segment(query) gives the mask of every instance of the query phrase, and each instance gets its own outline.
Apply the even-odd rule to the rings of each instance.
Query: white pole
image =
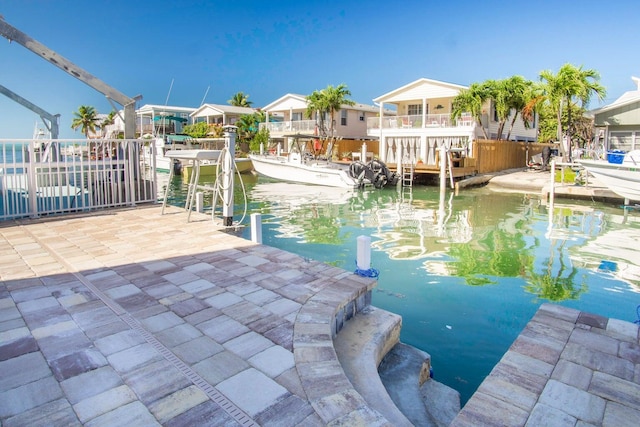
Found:
[[[357,266],[359,270],[365,271],[370,269],[371,251],[371,237],[362,235],[357,237]]]
[[[196,195],[196,211],[199,213],[203,213],[204,211],[204,196],[203,192],[197,192]]]
[[[446,149],[445,145],[443,140],[442,144],[439,149],[440,151],[440,191],[443,192],[446,190]]]
[[[230,226],[233,224],[234,202],[233,196],[234,188],[235,143],[237,126],[228,125],[224,126],[225,134],[225,147],[227,150],[227,157],[221,161],[223,185],[223,226]]]
[[[551,160],[550,183],[549,195],[548,218],[548,231],[550,232],[553,227],[553,216],[554,204],[555,182],[555,160]]]
[[[251,219],[251,240],[255,243],[262,244],[262,231],[261,218],[261,214],[257,213],[252,213],[250,217]]]
[[[361,161],[366,164],[367,162],[366,154],[367,150],[367,146],[366,143],[363,143],[361,149]]]

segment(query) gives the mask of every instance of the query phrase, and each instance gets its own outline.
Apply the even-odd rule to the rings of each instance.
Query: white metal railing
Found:
[[[427,114],[424,118],[423,122],[423,115],[410,115],[387,117],[382,117],[382,129],[414,129],[437,128],[447,127],[472,126],[473,122],[471,115],[467,113],[463,113],[459,119],[452,121],[450,114]],[[380,129],[380,117],[369,117],[367,120],[367,130]]]
[[[316,130],[316,126],[317,124],[315,120],[300,120],[296,121],[271,122],[259,124],[259,129],[265,128],[269,130],[271,136],[282,134],[295,134],[299,133],[302,134],[313,135]]]
[[[10,140],[0,139],[0,220],[100,209],[121,206],[131,206],[140,203],[157,201],[157,183],[153,156],[142,156],[143,151],[154,153],[155,146],[144,140],[49,140]]]

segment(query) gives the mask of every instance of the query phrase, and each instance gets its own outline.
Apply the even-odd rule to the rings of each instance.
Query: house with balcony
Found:
[[[260,129],[265,128],[269,130],[271,140],[275,142],[283,142],[287,139],[297,137],[327,137],[331,127],[329,114],[327,113],[323,121],[325,125],[323,130],[317,124],[321,122],[316,117],[310,118],[305,117],[308,105],[307,96],[289,93],[263,107],[266,117],[266,122],[260,124]],[[374,106],[357,103],[353,105],[343,105],[340,110],[335,113],[334,135],[338,141],[346,141],[338,143],[346,147],[349,140],[354,147],[367,141],[377,139],[373,136],[368,135],[367,128],[368,121],[377,117],[381,112],[387,116],[395,113],[391,111],[381,110]]]
[[[630,151],[640,149],[640,78],[636,77],[631,77],[637,86],[636,90],[626,92],[613,102],[600,108],[590,111],[589,114],[593,116],[596,129],[597,141],[596,149],[605,151],[614,150]]]
[[[136,111],[136,134],[138,137],[149,136],[155,136],[165,134],[175,134],[182,133],[184,125],[188,124],[189,120],[189,116],[196,108],[146,104]],[[102,135],[107,138],[117,138],[124,135],[125,124],[124,123],[124,110],[119,110],[114,117],[114,123],[101,130]],[[107,115],[100,115],[100,122]]]
[[[257,110],[249,107],[242,107],[230,105],[212,104],[204,104],[190,114],[193,124],[204,121],[208,124],[227,125],[234,125],[242,116],[254,114]]]
[[[183,126],[189,123],[190,114],[196,110],[196,108],[146,104],[136,111],[137,119],[137,125],[136,123],[137,132],[140,136],[147,135],[180,134],[183,130]]]
[[[464,113],[455,121],[451,120],[452,104],[454,99],[466,86],[422,78],[417,80],[374,99],[379,108],[380,114],[367,120],[367,136],[379,138],[379,150],[381,161],[392,164],[397,164],[400,158],[402,164],[423,164],[428,167],[437,167],[439,160],[439,150],[443,145],[455,159],[455,165],[473,165],[472,153],[474,141],[482,137],[483,133],[479,123],[468,113]],[[483,110],[481,124],[488,136],[495,138],[499,124],[493,103],[489,100]],[[536,126],[528,130],[518,117],[511,133],[511,139],[517,141],[534,141],[537,134]],[[388,108],[394,108],[397,115],[390,117],[381,113]]]

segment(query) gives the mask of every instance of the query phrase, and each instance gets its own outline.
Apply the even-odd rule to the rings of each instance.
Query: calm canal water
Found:
[[[548,209],[537,195],[495,192],[487,188],[468,189],[455,196],[449,192],[441,199],[438,188],[418,186],[410,190],[387,189],[356,192],[324,187],[289,184],[251,176],[243,176],[248,197],[247,226],[250,213],[262,213],[263,243],[275,247],[350,270],[355,268],[358,235],[370,236],[372,241],[371,266],[379,271],[378,285],[373,294],[373,305],[401,315],[403,319],[401,341],[431,354],[435,378],[459,391],[463,405],[503,355],[542,303],[550,302],[577,309],[633,322],[637,319],[636,308],[640,303],[640,257],[636,248],[640,247],[640,212],[600,203],[557,200],[550,221]],[[178,176],[171,184],[169,204],[183,204],[186,187]],[[241,193],[236,190],[236,220],[241,219],[243,206]],[[240,234],[250,240],[248,226]]]

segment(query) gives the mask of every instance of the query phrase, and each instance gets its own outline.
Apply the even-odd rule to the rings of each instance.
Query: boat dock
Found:
[[[214,226],[209,215],[195,214],[188,223],[183,209],[169,206],[163,216],[159,205],[0,223],[0,422],[1,426],[36,425],[60,426],[205,425],[269,425],[286,426],[389,425],[393,424],[350,383],[336,354],[333,340],[350,319],[368,306],[376,280],[237,237]],[[535,420],[558,420],[574,426],[576,419],[592,425],[636,425],[640,417],[640,350],[637,325],[544,304],[452,425],[542,425]]]

